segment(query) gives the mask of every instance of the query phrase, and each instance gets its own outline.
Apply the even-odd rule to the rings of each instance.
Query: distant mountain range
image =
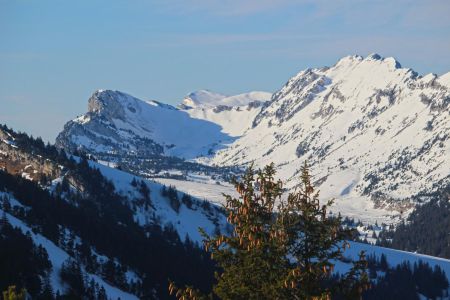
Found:
[[[273,161],[288,189],[295,189],[299,167],[307,160],[324,198],[337,197],[336,209],[355,218],[365,211],[367,220],[393,222],[409,211],[418,201],[414,196],[423,191],[430,191],[450,180],[450,72],[439,77],[433,74],[420,76],[411,69],[404,68],[393,58],[383,58],[376,53],[366,57],[350,56],[340,59],[334,66],[303,70],[293,77],[276,93],[252,92],[231,97],[204,90],[191,93],[176,107],[154,101],[142,101],[119,91],[99,90],[90,97],[87,113],[67,123],[57,139],[56,145],[69,151],[78,149],[110,161],[121,162],[140,157],[177,157],[212,167],[244,167],[252,163],[259,167]],[[142,174],[150,173],[150,167],[138,169]]]

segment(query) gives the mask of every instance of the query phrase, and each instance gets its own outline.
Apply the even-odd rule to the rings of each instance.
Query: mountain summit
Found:
[[[393,58],[384,58],[376,54],[372,54],[365,58],[358,56],[348,56],[341,59],[332,67],[306,69],[291,78],[272,98],[255,118],[251,128],[244,135],[214,157],[213,163],[221,165],[244,165],[252,163],[261,166],[271,161],[280,167],[283,178],[287,178],[287,187],[291,187],[302,163],[307,160],[312,167],[315,177],[324,197],[337,197],[343,199],[339,205],[351,207],[357,205],[366,209],[374,206],[379,208],[383,207],[403,212],[411,206],[411,197],[422,191],[433,190],[436,186],[450,181],[450,114],[450,87],[447,74],[440,77],[432,74],[421,77],[411,69],[404,68]]]

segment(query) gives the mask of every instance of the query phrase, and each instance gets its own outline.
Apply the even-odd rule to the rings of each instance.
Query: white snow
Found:
[[[14,141],[10,140],[8,140],[2,139],[3,142],[9,145],[14,148],[18,148],[17,147]]]
[[[74,122],[76,122],[80,124],[85,124],[89,122],[90,121],[90,117],[85,115],[82,115],[80,116],[75,119],[74,118]]]
[[[192,93],[184,99],[179,107],[188,113],[192,118],[210,121],[221,126],[223,132],[231,136],[236,137],[243,135],[246,130],[251,127],[252,122],[256,116],[261,110],[262,104],[270,99],[272,94],[265,92],[252,92],[231,96],[226,96],[214,93],[205,90],[201,90]],[[259,105],[248,105],[253,102],[259,102]]]
[[[22,177],[28,180],[32,180],[32,178],[30,174],[25,172],[22,172],[21,175]]]
[[[440,267],[446,274],[448,279],[450,280],[450,260],[442,258],[425,255],[398,250],[360,243],[354,242],[350,242],[350,248],[345,251],[345,256],[357,259],[360,252],[365,251],[366,256],[373,254],[377,257],[381,257],[381,254],[385,254],[388,263],[390,267],[394,267],[406,261],[412,265],[421,261],[429,264],[432,268],[436,265]]]
[[[443,85],[450,88],[450,72],[448,72],[442,75],[438,78],[438,82]]]
[[[264,102],[270,100],[272,94],[267,92],[255,91],[236,95],[232,96],[228,96],[209,91],[210,90],[200,90],[191,93],[183,99],[182,104],[191,108],[212,108],[216,107],[220,105],[232,107],[245,106],[254,101],[260,101]]]
[[[191,195],[195,197],[200,199],[204,199],[216,204],[221,205],[225,204],[224,200],[225,200],[224,194],[235,196],[238,196],[234,188],[231,184],[220,182],[220,184],[214,183],[216,182],[206,181],[181,180],[166,178],[154,178],[155,181],[168,186],[171,185],[176,187],[180,191]]]

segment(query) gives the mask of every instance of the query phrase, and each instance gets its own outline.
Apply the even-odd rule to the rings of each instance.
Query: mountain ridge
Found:
[[[293,76],[272,98],[255,118],[251,128],[246,134],[218,153],[210,162],[220,165],[247,165],[252,163],[258,166],[273,162],[280,167],[282,176],[287,179],[287,187],[295,188],[292,183],[303,161],[308,160],[316,176],[317,182],[326,197],[344,198],[348,195],[367,201],[373,201],[378,208],[386,207],[396,210],[401,214],[414,205],[409,202],[410,196],[424,189],[431,188],[431,183],[441,179],[448,180],[450,141],[448,108],[450,104],[450,86],[444,85],[446,76],[438,77],[433,75],[419,76],[411,69],[403,68],[394,58],[383,58],[375,53],[365,58],[358,56],[346,56],[331,67],[306,69]],[[419,179],[425,174],[426,180]]]

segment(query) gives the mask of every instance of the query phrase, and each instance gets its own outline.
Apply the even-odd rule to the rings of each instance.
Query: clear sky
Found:
[[[382,1],[298,0],[128,0],[24,1],[0,0],[0,122],[52,141],[67,121],[86,111],[88,98],[95,89],[112,89],[124,91],[143,99],[153,99],[173,104],[177,103],[189,92],[199,89],[208,89],[226,94],[234,94],[253,90],[276,91],[293,75],[304,68],[333,65],[340,57],[351,54],[367,55],[373,52],[397,58],[403,66],[412,68],[421,74],[433,72],[439,75],[450,71],[450,1],[425,0],[421,1],[393,0]]]

